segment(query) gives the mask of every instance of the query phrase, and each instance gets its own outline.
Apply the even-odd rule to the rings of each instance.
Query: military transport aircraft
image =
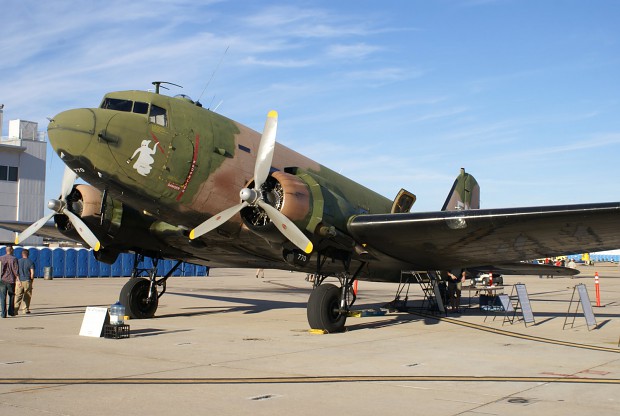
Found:
[[[49,143],[67,166],[59,199],[49,201],[50,214],[31,225],[2,222],[0,226],[24,231],[17,236],[17,244],[35,233],[45,235],[48,221],[54,216],[56,232],[92,246],[98,260],[113,263],[121,251],[180,261],[164,276],[156,277],[156,261],[147,279],[134,276],[121,288],[120,300],[134,319],[154,316],[167,279],[181,261],[217,267],[277,268],[303,271],[317,275],[306,309],[310,327],[334,332],[342,330],[355,297],[351,288],[356,279],[399,283],[402,270],[444,270],[462,268],[496,271],[502,273],[563,274],[569,271],[558,268],[551,272],[520,260],[620,248],[620,202],[561,206],[497,209],[479,209],[479,184],[462,169],[441,211],[409,213],[416,196],[404,190],[392,201],[276,142],[277,112],[269,111],[262,135],[183,96],[170,97],[160,93],[161,82],[155,82],[155,92],[127,91],[106,93],[99,107],[67,110],[53,117],[48,126]],[[74,184],[77,175],[90,185]],[[334,283],[324,283],[329,276]]]

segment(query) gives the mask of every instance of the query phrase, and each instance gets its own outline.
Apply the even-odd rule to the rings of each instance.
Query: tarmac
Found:
[[[527,325],[521,320],[505,323],[501,312],[490,316],[475,305],[459,313],[440,315],[417,309],[414,313],[391,312],[386,315],[347,319],[347,332],[335,334],[316,334],[308,331],[305,306],[312,286],[301,273],[265,269],[265,279],[256,279],[254,270],[212,269],[209,277],[171,277],[154,319],[128,321],[131,337],[122,340],[79,336],[87,306],[108,306],[116,301],[126,278],[35,280],[31,314],[0,320],[0,415],[157,415],[204,414],[229,415],[311,415],[335,413],[350,415],[406,414],[461,415],[620,415],[620,268],[616,263],[582,267],[578,278],[540,278],[536,276],[505,276],[505,293],[511,294],[513,283],[525,283],[536,322]],[[356,308],[362,310],[379,308],[394,298],[397,284],[360,282]],[[571,301],[575,285],[585,283],[592,305],[596,305],[593,272],[600,275],[601,307],[593,307],[597,327],[588,327],[581,305]],[[424,296],[419,286],[412,285],[408,294],[411,306],[420,306]]]

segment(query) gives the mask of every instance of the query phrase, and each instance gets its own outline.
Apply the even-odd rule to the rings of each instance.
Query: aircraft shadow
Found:
[[[185,330],[169,330],[154,328],[142,328],[144,329],[132,330],[131,333],[131,337],[146,337],[160,335],[176,333],[185,332],[189,332],[189,329]]]
[[[302,309],[306,308],[307,302],[287,302],[271,300],[265,300],[252,298],[232,297],[207,295],[192,293],[184,293],[168,292],[178,296],[231,303],[242,304],[242,305],[211,307],[208,308],[216,310],[203,310],[207,308],[196,307],[201,311],[189,312],[183,312],[171,314],[158,315],[159,318],[163,317],[190,316],[214,314],[219,313],[242,312],[246,314],[254,314],[276,309]]]

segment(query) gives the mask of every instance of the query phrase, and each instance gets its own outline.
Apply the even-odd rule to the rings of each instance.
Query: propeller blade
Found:
[[[81,219],[75,214],[66,208],[61,212],[66,215],[79,234],[90,247],[92,247],[95,251],[99,250],[101,246],[99,241],[97,238]]]
[[[64,201],[71,191],[78,175],[66,165],[62,180],[61,195],[60,199]]]
[[[263,210],[265,210],[270,220],[274,222],[280,232],[290,241],[295,245],[306,253],[311,253],[313,249],[313,244],[294,223],[283,214],[275,208],[262,200],[258,200],[257,203]]]
[[[51,213],[33,223],[27,228],[16,236],[15,241],[16,245],[25,240],[29,237],[35,233],[46,223],[57,213],[52,212]]]
[[[213,216],[199,225],[195,228],[190,231],[189,238],[193,239],[197,238],[210,231],[216,228],[227,221],[233,216],[247,206],[248,206],[248,203],[244,201],[244,202],[229,208]]]
[[[268,114],[259,146],[254,173],[254,178],[255,184],[254,189],[260,189],[260,188],[267,178],[270,172],[275,146],[275,141],[277,126],[278,113],[274,110],[271,110]]]

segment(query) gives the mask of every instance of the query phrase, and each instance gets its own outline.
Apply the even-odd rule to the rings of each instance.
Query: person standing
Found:
[[[34,278],[34,268],[35,270],[34,262],[29,257],[29,249],[22,249],[22,257],[18,261],[18,268],[19,278],[16,282],[16,289],[14,307],[15,314],[22,311],[30,315],[30,305],[32,294],[32,290]],[[24,307],[20,309],[20,308],[23,299]]]
[[[7,311],[9,316],[15,316],[14,306],[15,282],[18,278],[18,264],[17,260],[13,254],[13,247],[8,246],[6,249],[6,254],[0,257],[0,264],[2,268],[0,280],[0,297],[1,317],[6,319]],[[7,294],[8,296],[8,306],[7,303]]]
[[[448,278],[448,296],[450,305],[452,312],[458,312],[460,307],[460,300],[461,296],[462,284],[466,279],[466,270],[461,270],[460,276],[450,271],[447,272]]]

